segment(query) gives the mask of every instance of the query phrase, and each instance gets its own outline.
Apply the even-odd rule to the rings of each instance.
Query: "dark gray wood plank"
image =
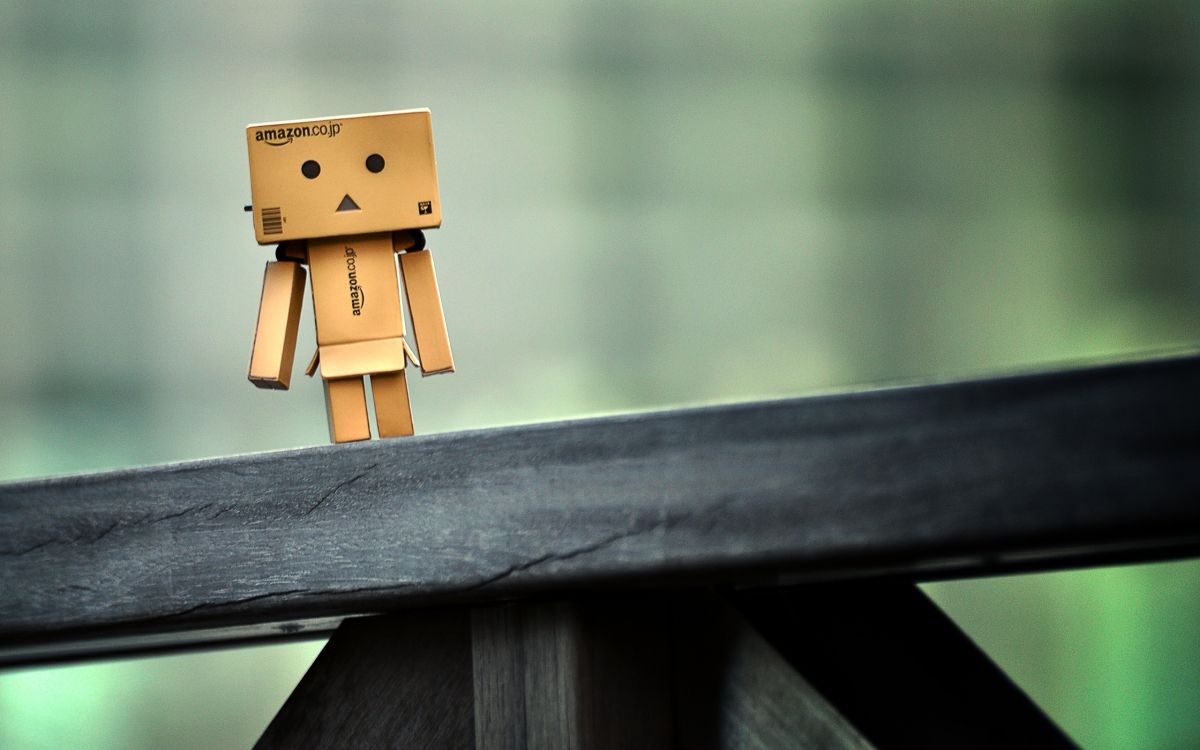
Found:
[[[357,618],[344,621],[256,744],[256,748],[303,748],[315,750],[329,748],[398,748],[459,750],[474,747],[474,718],[470,627],[466,610],[412,612],[405,616]]]
[[[471,614],[473,673],[474,682],[476,750],[520,750],[527,747],[525,670],[526,664],[521,607],[501,605],[473,608]]]
[[[475,672],[476,750],[536,750],[622,748],[630,747],[669,748],[673,746],[670,640],[664,604],[645,600],[618,599],[565,602],[538,602],[477,608],[472,618]]]
[[[1012,569],[1195,553],[1200,546],[1200,357],[1186,357],[1053,373],[360,443],[0,485],[0,664],[193,641],[205,629],[284,635],[315,621],[449,601],[475,601],[592,586],[775,582],[886,573],[917,577],[993,573]]]
[[[581,718],[579,664],[577,629],[572,617],[572,611],[566,603],[533,604],[522,609],[520,619],[525,737],[518,747],[528,747],[532,750],[550,750],[554,748],[576,748],[581,738],[578,731]],[[503,716],[502,705],[511,701],[479,702],[476,709]]]
[[[913,584],[893,582],[843,582],[739,593],[732,598],[741,614],[832,706],[879,748],[925,748],[929,750],[1003,750],[1019,747],[1071,750],[1076,746],[1024,693]]]

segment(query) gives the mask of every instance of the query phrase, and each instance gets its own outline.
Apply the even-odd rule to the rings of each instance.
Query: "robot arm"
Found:
[[[399,256],[401,275],[415,336],[421,370],[425,375],[454,372],[454,364],[444,318],[442,305],[431,254],[424,246],[424,236],[419,232],[397,232],[393,239],[395,251],[406,250]]]
[[[289,386],[293,367],[300,314],[306,280],[306,272],[298,260],[284,252],[284,245],[277,254],[280,260],[266,263],[264,279],[248,377],[254,385],[261,388],[286,390]]]

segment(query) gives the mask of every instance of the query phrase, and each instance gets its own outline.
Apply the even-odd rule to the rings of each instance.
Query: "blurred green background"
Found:
[[[795,395],[863,383],[937,379],[1192,347],[1200,336],[1200,95],[1200,6],[1184,1],[1017,0],[977,3],[820,0],[750,4],[687,2],[525,3],[209,2],[187,6],[132,0],[91,3],[0,1],[0,480],[326,443],[320,383],[301,378],[290,393],[256,391],[245,378],[266,250],[253,243],[243,128],[246,123],[426,106],[433,110],[445,226],[431,235],[459,372],[412,383],[417,430],[431,432],[699,403]],[[929,585],[926,590],[1077,740],[1092,748],[1200,747],[1200,565],[1171,564]],[[0,748],[219,748],[251,745],[320,648],[306,643],[0,673]],[[300,366],[312,350],[310,310],[304,311]]]

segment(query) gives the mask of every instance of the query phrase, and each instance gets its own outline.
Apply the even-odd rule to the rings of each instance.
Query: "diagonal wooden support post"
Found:
[[[835,750],[870,750],[873,746],[863,734],[734,609],[715,596],[697,596],[678,600],[673,609],[672,643],[677,733],[675,747],[693,750],[816,748]]]
[[[424,611],[408,616],[357,618],[343,622],[257,743],[255,748],[360,748],[383,747],[422,748],[469,748],[474,746],[470,629],[465,610]]]
[[[832,583],[740,593],[731,599],[749,624],[875,745],[882,748],[902,748],[999,750],[1018,747],[1075,749],[1075,745],[917,586],[904,582],[867,582]]]

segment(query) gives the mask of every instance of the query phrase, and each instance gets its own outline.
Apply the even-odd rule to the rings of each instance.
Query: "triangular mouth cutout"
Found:
[[[336,210],[337,212],[359,210],[361,209],[348,194],[346,194],[339,205]]]

